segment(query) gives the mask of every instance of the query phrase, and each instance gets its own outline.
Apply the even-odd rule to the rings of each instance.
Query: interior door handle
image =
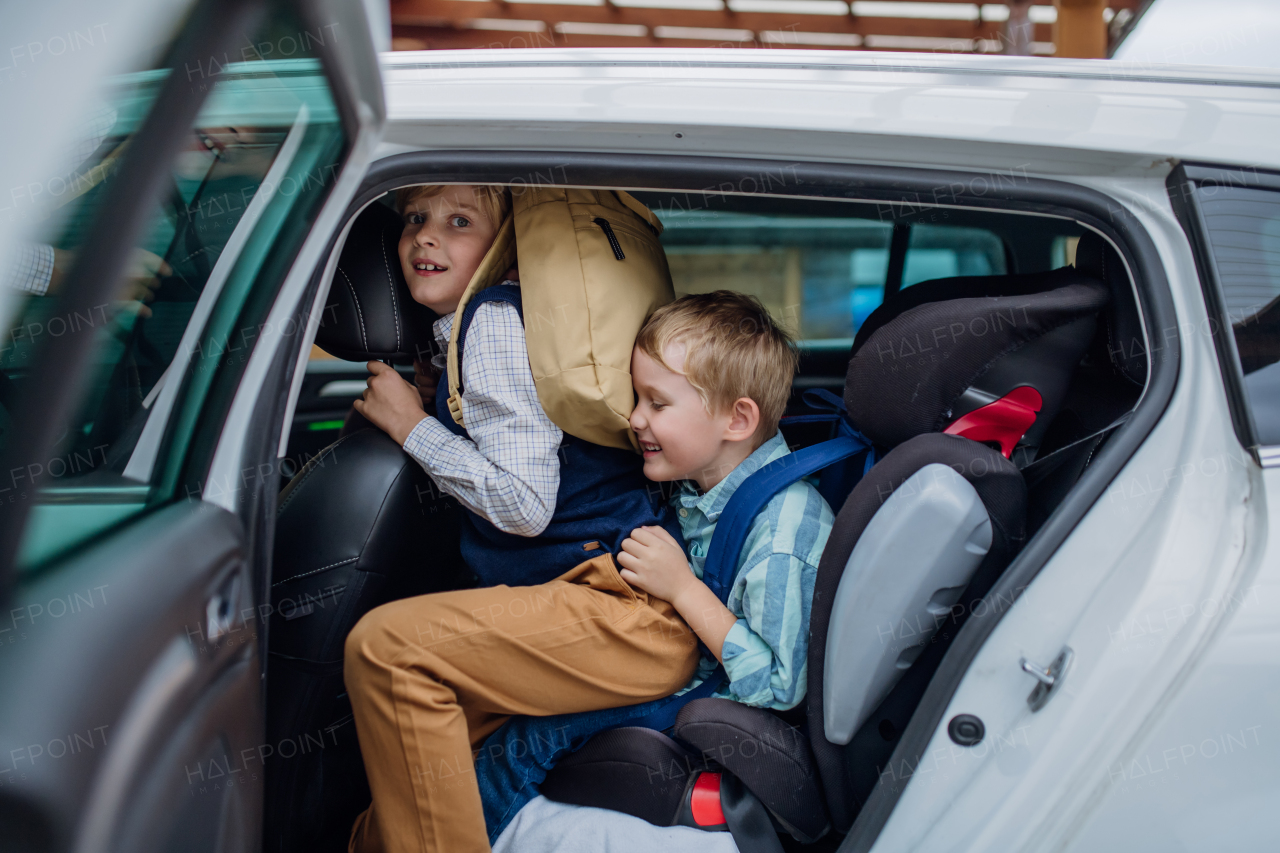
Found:
[[[221,587],[206,603],[206,628],[205,635],[208,642],[215,642],[230,632],[236,612],[240,578],[238,572],[226,580]]]

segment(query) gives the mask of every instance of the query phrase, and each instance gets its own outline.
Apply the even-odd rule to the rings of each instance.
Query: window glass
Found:
[[[926,224],[916,224],[911,227],[901,286],[905,287],[924,281],[945,277],[1006,274],[1006,262],[1003,242],[994,234],[986,229]]]
[[[760,298],[770,312],[802,341],[842,346],[849,342],[872,311],[882,303],[890,264],[891,223],[869,219],[834,217],[777,216],[725,212],[672,210],[658,211],[665,227],[662,238],[678,295],[726,289],[750,293]],[[986,229],[918,224],[911,226],[903,274],[903,286],[930,279],[955,276],[1001,274],[1007,271],[1003,244],[996,235]]]
[[[285,271],[272,261],[288,257],[306,235],[306,225],[334,182],[346,141],[317,51],[333,33],[308,31],[280,12],[257,32],[246,32],[230,53],[187,64],[179,73],[207,97],[166,182],[166,189],[133,253],[130,268],[114,300],[70,317],[60,307],[58,292],[95,220],[98,206],[117,173],[169,71],[148,71],[109,81],[97,112],[86,118],[77,161],[63,180],[67,189],[48,206],[42,231],[0,270],[1,285],[27,294],[19,319],[0,342],[0,405],[19,390],[42,343],[71,329],[93,328],[97,347],[76,417],[60,429],[55,454],[0,484],[9,494],[36,497],[58,507],[108,502],[110,512],[35,513],[29,538],[33,543],[80,526],[91,532],[128,514],[130,501],[145,505],[165,440],[180,453],[193,432],[203,398],[220,365],[249,351],[255,336],[235,333],[235,322],[251,289],[272,289]]]
[[[870,312],[882,302],[892,225],[868,219],[771,216],[711,211],[658,211],[665,227],[662,237],[677,294],[700,293],[724,288],[757,295],[775,317],[802,340],[849,341]]]
[[[1197,193],[1208,230],[1208,236],[1221,285],[1224,304],[1234,336],[1244,376],[1246,394],[1262,446],[1280,445],[1280,192],[1239,188],[1205,187]]]

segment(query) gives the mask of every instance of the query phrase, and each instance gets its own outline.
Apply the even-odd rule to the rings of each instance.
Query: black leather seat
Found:
[[[1020,469],[998,450],[981,442],[946,433],[986,406],[1000,409],[1033,387],[1042,401],[1029,428],[1024,425],[1009,455],[1031,459],[1056,418],[1110,299],[1107,287],[1083,270],[1067,269],[1045,274],[931,281],[908,288],[874,312],[855,342],[843,396],[852,422],[887,452],[855,487],[839,510],[817,574],[811,619],[805,727],[796,727],[794,713],[781,715],[717,699],[694,700],[682,710],[670,736],[645,730],[619,729],[600,736],[560,763],[548,776],[542,790],[550,799],[627,811],[660,824],[686,823],[703,772],[737,778],[767,809],[775,828],[807,844],[831,829],[845,833],[873,788],[951,641],[969,614],[967,604],[983,597],[1026,541],[1027,491]],[[881,586],[932,581],[928,571],[911,576],[901,564],[859,562],[858,545],[875,537],[869,531],[886,517],[879,510],[910,511],[912,493],[937,470],[976,495],[990,530],[960,585],[919,589],[935,621],[931,630],[884,642],[869,655],[878,670],[837,670],[828,682],[829,637],[836,637],[845,660],[851,647],[839,635],[865,615],[850,611],[840,589],[852,572],[894,572],[879,579]],[[853,715],[832,698],[849,679],[860,681],[894,670],[883,692],[865,696],[869,709]],[[644,779],[663,779],[660,791]],[[844,719],[836,724],[827,714],[831,710]],[[645,799],[643,811],[631,806]]]
[[[268,636],[267,742],[274,752],[264,763],[267,775],[267,851],[343,851],[352,821],[370,799],[342,676],[343,647],[347,634],[363,614],[385,601],[467,585],[469,577],[457,548],[461,517],[457,502],[439,493],[421,467],[381,430],[366,428],[347,433],[307,463],[282,492],[278,502]],[[401,219],[377,202],[357,217],[342,251],[316,342],[327,352],[349,360],[382,359],[403,365],[431,346],[432,312],[411,299],[395,254]]]

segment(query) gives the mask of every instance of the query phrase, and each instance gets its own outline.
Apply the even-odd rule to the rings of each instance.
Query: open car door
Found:
[[[71,1],[6,8],[1,29],[42,48],[32,74],[6,85],[3,177],[25,185],[24,208],[0,222],[0,459],[8,472],[0,488],[0,848],[17,850],[246,851],[261,847],[263,767],[279,750],[263,741],[263,660],[278,447],[294,357],[311,319],[294,306],[330,233],[367,165],[385,115],[373,39],[362,4],[249,0],[99,4]]]

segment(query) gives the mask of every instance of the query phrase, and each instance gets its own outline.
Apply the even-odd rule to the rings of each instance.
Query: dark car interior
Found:
[[[741,850],[834,850],[866,803],[952,641],[973,607],[1048,519],[1139,399],[1147,380],[1147,353],[1132,282],[1116,251],[1102,236],[1062,217],[857,202],[649,191],[634,194],[659,215],[677,294],[728,288],[755,294],[797,337],[802,357],[783,431],[794,449],[835,436],[841,415],[818,419],[826,390],[876,448],[878,461],[853,487],[822,484],[837,519],[819,571],[811,628],[808,700],[779,714],[712,698],[686,704],[672,730],[615,729],[585,743],[549,775],[543,793],[553,800],[621,810],[654,823],[730,831]],[[383,262],[398,238],[401,223],[384,195],[359,214],[341,251],[293,423],[277,518],[269,625],[267,740],[295,743],[296,757],[267,767],[266,850],[345,850],[348,827],[370,800],[341,673],[344,637],[365,612],[385,601],[475,583],[457,553],[459,509],[388,436],[349,418],[350,403],[363,390],[366,359],[388,360],[408,376],[413,358],[430,352],[432,313],[412,301],[397,266]],[[855,589],[888,571],[873,550],[895,527],[926,524],[934,494],[969,501],[972,514],[956,522],[954,542],[933,535],[917,566],[889,578],[904,591],[896,617],[930,619],[932,630],[868,649],[857,627],[875,619]],[[724,808],[693,809],[710,792]],[[772,745],[764,751],[744,749],[744,742]]]

